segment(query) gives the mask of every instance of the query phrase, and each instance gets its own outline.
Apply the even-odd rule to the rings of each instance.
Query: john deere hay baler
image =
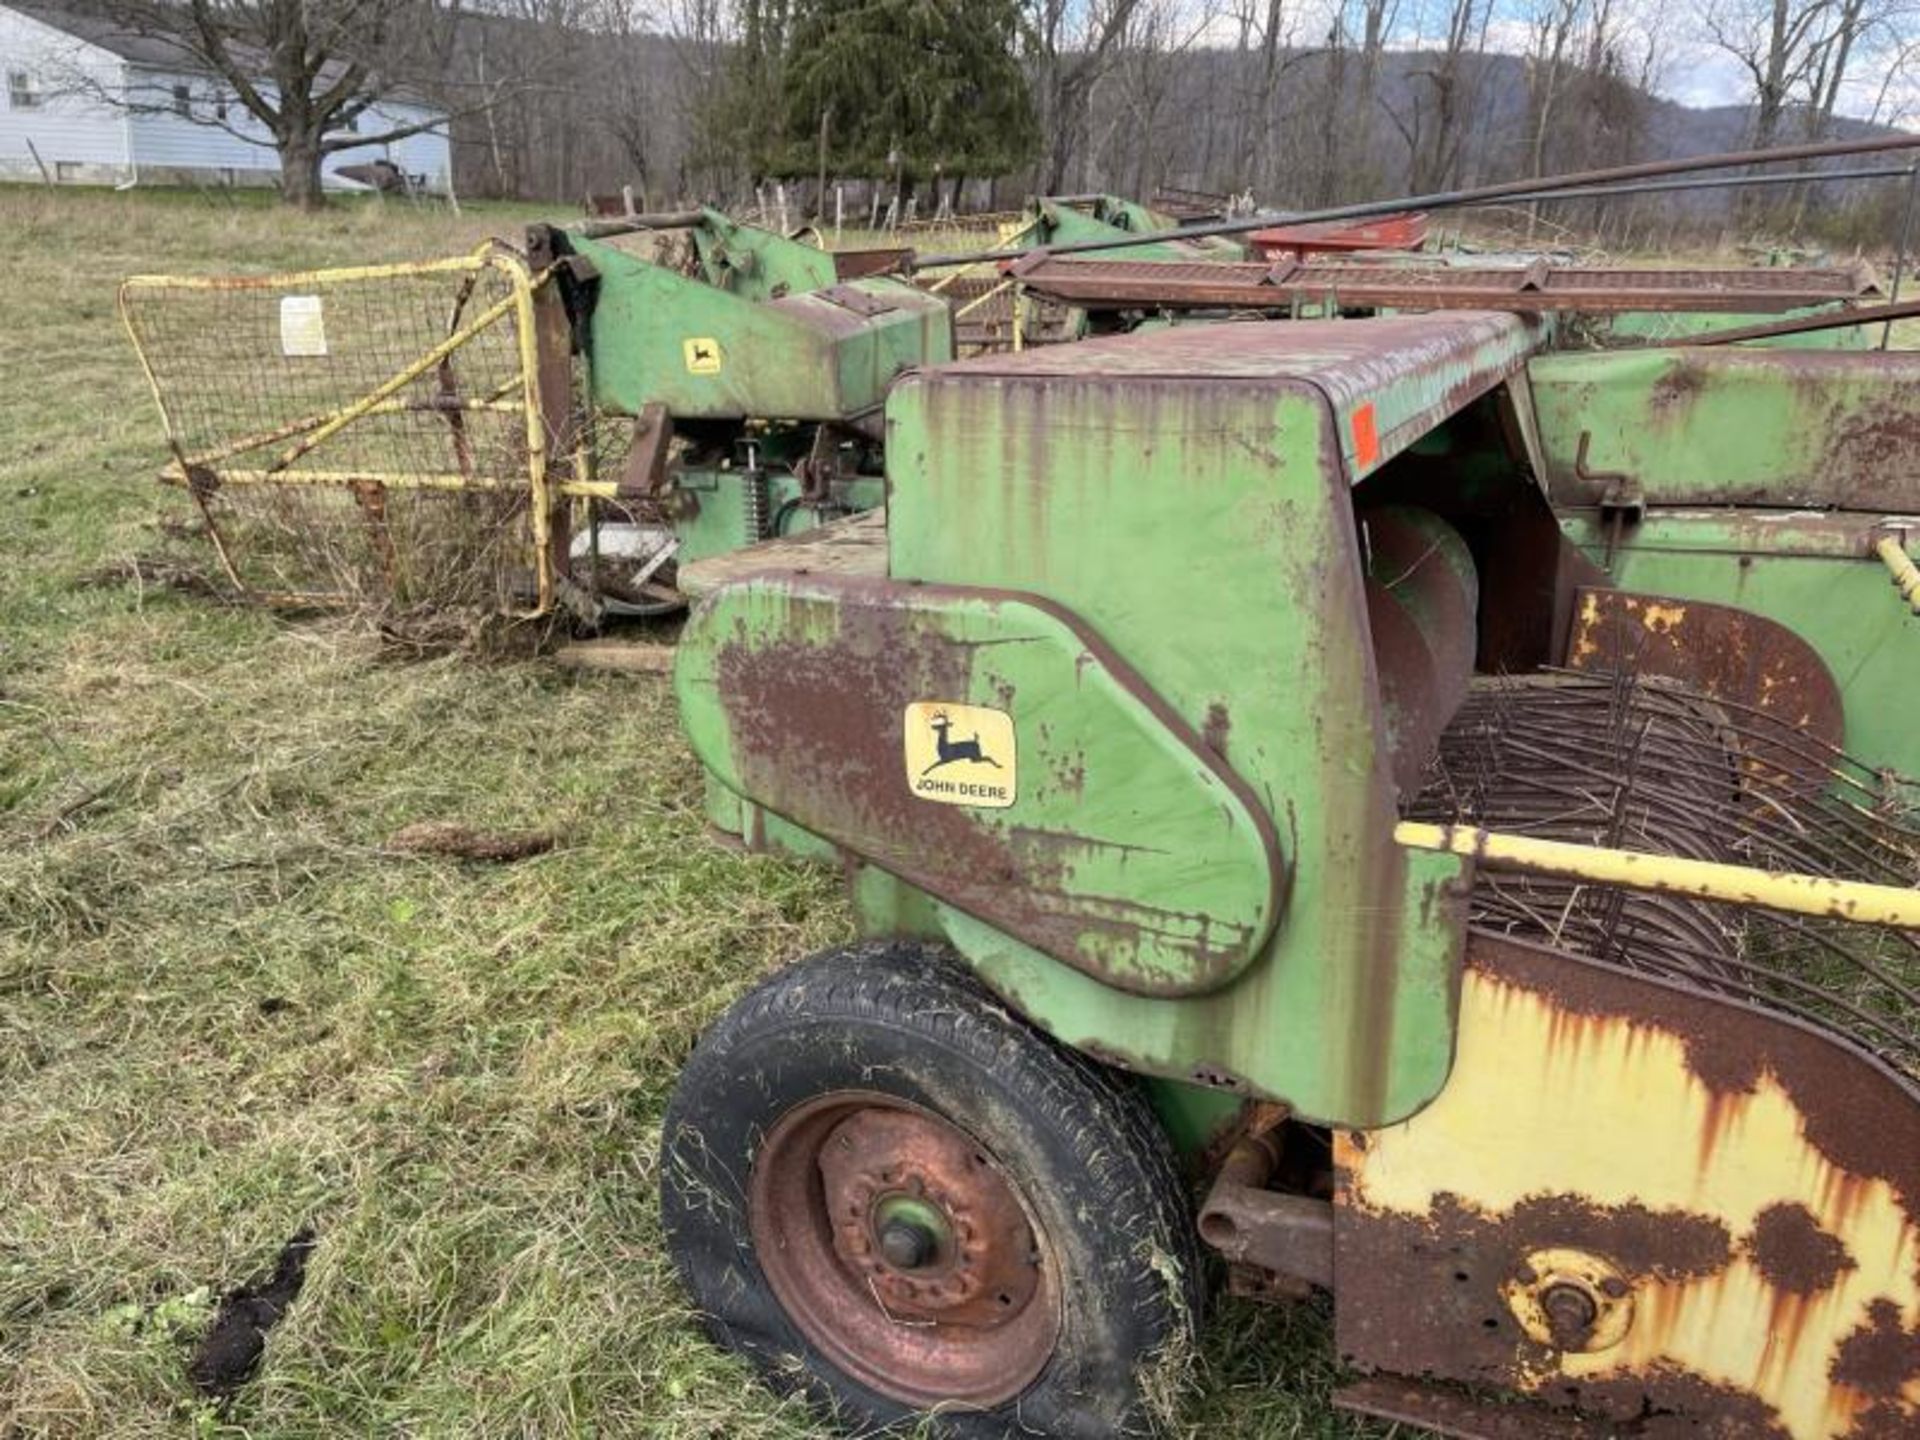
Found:
[[[664,1125],[662,1207],[673,1254],[715,1337],[859,1429],[933,1415],[952,1434],[1113,1435],[1148,1427],[1219,1269],[1236,1292],[1281,1301],[1330,1290],[1347,1408],[1460,1435],[1893,1437],[1920,1434],[1920,840],[1892,765],[1913,753],[1919,634],[1905,516],[1920,509],[1912,400],[1920,359],[1865,355],[1543,356],[1549,321],[1474,312],[1186,328],[925,368],[896,385],[886,407],[886,513],[687,567],[700,600],[681,642],[675,685],[717,826],[751,846],[813,856],[844,869],[863,940],[781,971],[726,1011],[689,1059]]]

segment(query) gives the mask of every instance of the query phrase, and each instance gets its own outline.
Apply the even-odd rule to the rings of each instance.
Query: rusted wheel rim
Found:
[[[1053,1353],[1059,1327],[1059,1295],[1045,1240],[1028,1207],[988,1151],[946,1120],[892,1097],[866,1092],[839,1092],[802,1104],[780,1118],[755,1156],[749,1186],[749,1223],[758,1260],[779,1302],[810,1345],[837,1367],[872,1390],[919,1409],[948,1401],[990,1407],[1020,1394],[1039,1376]]]

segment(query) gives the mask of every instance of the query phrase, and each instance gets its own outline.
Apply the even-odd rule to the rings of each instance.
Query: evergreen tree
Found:
[[[1015,52],[1024,30],[1018,0],[794,0],[783,78],[785,141],[766,157],[770,174],[811,175],[819,161],[818,139],[826,116],[827,168],[834,174],[880,176],[897,171],[903,192],[936,169],[955,177],[1005,174],[1032,159],[1040,139],[1027,80]]]

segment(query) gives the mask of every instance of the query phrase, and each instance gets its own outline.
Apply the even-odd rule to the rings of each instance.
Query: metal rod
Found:
[[[1526,196],[1528,202],[1670,192],[1818,182],[1845,182],[1906,177],[1915,173],[1914,167],[1902,165],[1802,173],[1697,177],[1693,176],[1626,184],[1553,189]]]
[[[1086,253],[1183,240],[1243,234],[1277,225],[1375,217],[1405,211],[1443,209],[1507,199],[1525,199],[1538,192],[1574,189],[1620,181],[1629,181],[1710,170],[1920,148],[1920,135],[1904,134],[1658,161],[1369,202],[1287,214],[1264,216],[1077,242],[1053,247],[1024,247],[957,255],[911,256],[904,263],[916,269],[1020,258],[1041,248],[1055,255]]]
[[[1404,821],[1396,825],[1393,838],[1404,847],[1463,855],[1491,869],[1523,872],[1862,923],[1920,929],[1920,890],[1792,873],[1777,873],[1744,866],[1496,833],[1475,827]]]
[[[1909,182],[1891,283],[1890,301],[1897,301],[1909,250],[1910,237],[1915,212],[1916,196],[1920,194],[1920,163],[1915,163],[1908,171]],[[1893,320],[1889,319],[1884,326],[1879,347],[1883,352],[1889,348]]]
[[[1709,346],[1867,325],[1882,321],[1890,323],[1900,319],[1920,317],[1920,301],[1906,301],[1857,308],[1775,322],[1707,332],[1668,343],[1691,346]]]

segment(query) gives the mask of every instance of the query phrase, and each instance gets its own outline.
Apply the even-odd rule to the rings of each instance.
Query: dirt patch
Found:
[[[443,856],[496,863],[510,863],[546,853],[554,848],[558,838],[551,833],[531,831],[486,832],[454,822],[422,821],[404,826],[389,838],[386,848],[394,852]]]
[[[163,589],[210,599],[230,601],[234,598],[230,589],[198,567],[164,555],[134,554],[103,564],[81,574],[77,581],[78,587],[92,589],[130,586],[139,589]]]
[[[228,1293],[222,1300],[214,1318],[188,1366],[188,1378],[202,1393],[214,1396],[229,1396],[252,1377],[264,1352],[267,1333],[282,1320],[304,1284],[307,1261],[317,1241],[313,1231],[303,1228],[283,1247],[271,1276]]]

